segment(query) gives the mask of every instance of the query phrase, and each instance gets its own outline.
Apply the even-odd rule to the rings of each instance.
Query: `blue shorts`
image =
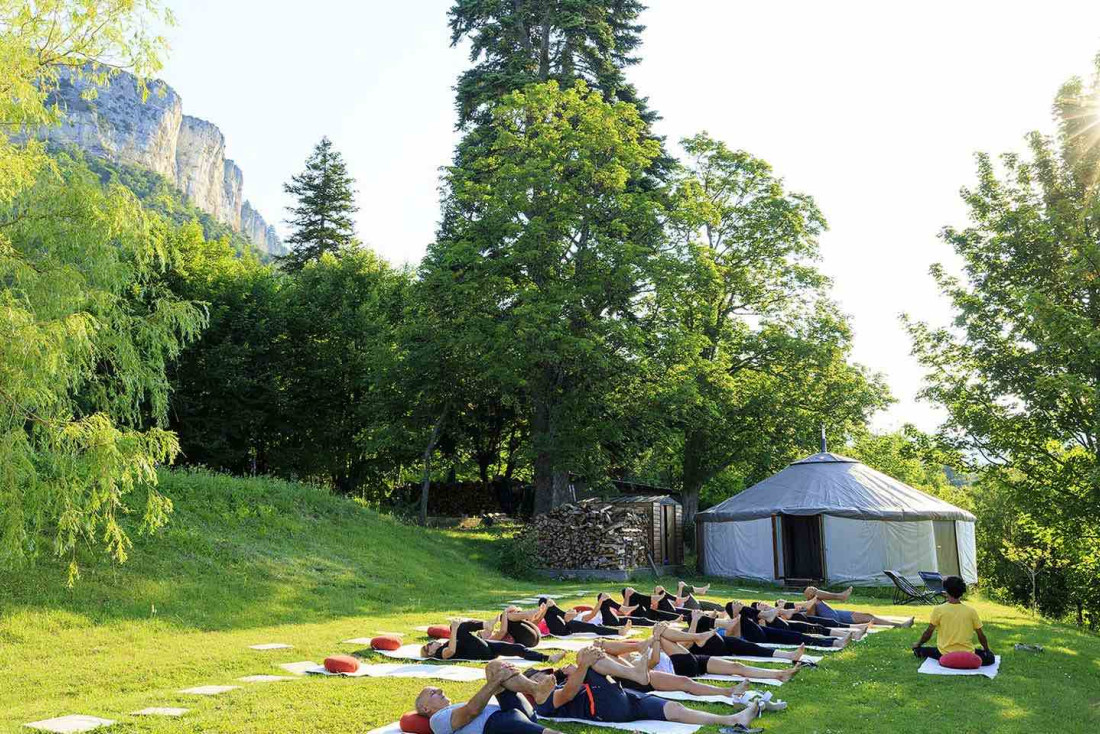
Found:
[[[843,610],[835,610],[831,608],[824,602],[818,601],[816,607],[816,616],[827,618],[846,625],[850,625],[854,624],[853,616],[851,611]]]

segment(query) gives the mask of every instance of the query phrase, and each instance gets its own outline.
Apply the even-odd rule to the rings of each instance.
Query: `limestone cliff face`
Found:
[[[43,135],[56,142],[76,145],[92,155],[148,168],[173,181],[190,202],[248,238],[257,249],[274,256],[287,252],[273,228],[243,198],[243,171],[232,161],[225,158],[225,137],[215,124],[182,113],[182,100],[170,87],[159,81],[149,84],[149,96],[143,101],[135,77],[120,73],[91,100],[83,98],[90,85],[66,74],[53,97],[66,115],[60,126],[43,131]]]

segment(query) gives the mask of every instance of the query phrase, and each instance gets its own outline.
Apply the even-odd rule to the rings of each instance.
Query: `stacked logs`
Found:
[[[588,500],[575,504],[563,505],[550,512],[533,518],[526,531],[533,537],[540,566],[545,568],[629,570],[647,565],[648,541],[648,523],[645,514],[616,505],[607,505],[595,500]]]

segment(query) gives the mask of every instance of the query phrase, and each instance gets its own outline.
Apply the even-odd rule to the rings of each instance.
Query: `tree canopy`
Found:
[[[290,210],[292,216],[288,221],[292,231],[285,241],[291,251],[278,259],[288,272],[298,272],[309,262],[317,260],[325,253],[337,254],[351,247],[355,239],[353,215],[359,210],[355,202],[354,180],[348,173],[342,155],[336,151],[328,138],[324,137],[316,146],[306,162],[305,169],[284,186],[286,193],[293,195],[297,202]]]

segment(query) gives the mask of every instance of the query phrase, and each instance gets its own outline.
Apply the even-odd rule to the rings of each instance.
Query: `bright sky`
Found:
[[[973,181],[973,152],[1020,150],[1027,130],[1051,130],[1050,111],[1054,94],[1065,78],[1088,74],[1100,46],[1100,3],[1062,2],[1027,3],[1004,0],[907,3],[859,2],[734,2],[722,0],[650,0],[640,64],[630,76],[663,118],[656,128],[672,142],[701,130],[769,161],[792,189],[814,195],[831,226],[822,240],[822,269],[834,279],[834,296],[854,321],[856,360],[885,375],[899,403],[875,418],[876,428],[889,429],[910,421],[929,431],[939,423],[936,409],[915,400],[922,376],[897,317],[902,311],[940,325],[951,317],[928,274],[929,264],[952,259],[936,235],[944,225],[966,223],[958,188]],[[394,263],[417,262],[432,239],[438,216],[438,167],[447,164],[455,142],[452,84],[468,63],[465,50],[450,48],[445,16],[451,0],[167,0],[177,16],[170,59],[162,75],[182,96],[185,113],[214,121],[226,135],[228,153],[245,171],[245,194],[268,220],[281,227],[287,203],[281,184],[300,169],[315,142],[327,134],[344,155],[359,185],[359,236]]]

